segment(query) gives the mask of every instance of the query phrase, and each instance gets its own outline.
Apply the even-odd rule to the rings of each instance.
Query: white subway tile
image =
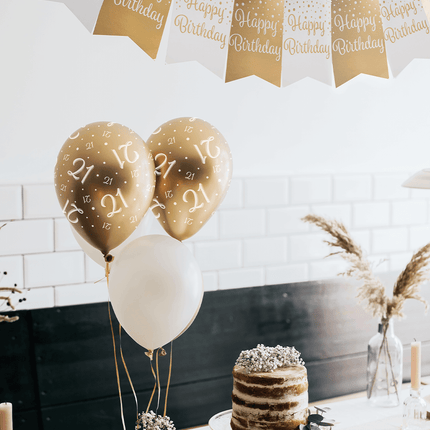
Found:
[[[84,304],[92,303],[107,302],[109,298],[106,282],[101,282],[96,284],[92,283],[77,284],[73,285],[59,286],[55,286],[55,306],[64,306]]]
[[[385,253],[390,253],[406,251],[408,250],[409,242],[409,238],[408,229],[403,227],[395,227],[397,228],[376,229],[372,231],[373,248],[371,252],[374,254]]]
[[[58,218],[54,220],[55,236],[55,251],[66,251],[81,250],[80,246],[76,240],[72,232],[72,227],[69,222],[66,218]]]
[[[351,205],[347,204],[334,204],[332,205],[312,205],[311,209],[311,213],[317,215],[322,216],[327,219],[334,220],[341,222],[348,228],[351,226],[352,214],[352,210]],[[312,224],[311,230],[314,231],[320,229]]]
[[[371,235],[370,230],[351,230],[350,234],[353,240],[362,248],[363,252],[368,253],[370,252],[371,248]]]
[[[291,187],[291,204],[306,204],[330,202],[332,199],[332,181],[330,176],[305,176],[303,177],[294,177],[290,179]]]
[[[339,274],[345,272],[348,266],[347,262],[340,258],[331,257],[322,261],[312,262],[309,264],[310,276],[310,280],[331,279],[337,278]]]
[[[367,200],[371,200],[372,196],[372,179],[370,175],[340,175],[334,177],[334,200],[343,202],[348,201],[353,202]]]
[[[105,268],[101,266],[93,260],[87,255],[85,253],[85,282],[94,282],[99,281],[105,277]]]
[[[28,290],[24,290],[22,297],[26,299],[20,303],[16,304],[16,310],[35,309],[46,308],[50,308],[55,306],[54,293],[54,287],[44,287],[42,288],[36,288]]]
[[[263,236],[265,233],[265,211],[262,209],[244,209],[240,210],[236,210],[220,211],[220,235],[222,239],[245,238],[250,237]]]
[[[309,279],[308,270],[308,266],[305,262],[301,264],[292,264],[281,266],[270,266],[266,268],[266,285],[274,285],[286,283],[290,283],[307,281]]]
[[[19,185],[4,185],[0,187],[0,202],[2,202],[0,206],[0,220],[15,220],[22,219],[22,187]]]
[[[224,271],[219,271],[219,283],[220,289],[228,289],[250,287],[264,286],[264,268],[248,268],[246,269],[240,269]]]
[[[214,271],[215,272],[202,272],[203,280],[204,291],[213,291],[218,290],[218,273]]]
[[[198,241],[217,240],[219,236],[219,212],[215,212],[209,220],[201,228],[196,234],[188,239],[193,242]]]
[[[407,200],[403,201],[398,201],[392,202],[392,221],[393,225],[410,225],[423,224],[427,222],[428,202],[425,200]]]
[[[415,252],[420,248],[424,246],[430,242],[430,225],[425,225],[421,226],[416,226],[410,227],[410,240],[409,249]]]
[[[4,257],[0,257],[0,287],[11,287],[15,286],[21,289],[24,287],[23,256],[6,256]],[[3,273],[6,272],[6,274]]]
[[[389,271],[390,260],[388,255],[370,255],[367,257],[372,266],[372,272],[376,274],[379,273],[383,273]]]
[[[288,196],[289,194],[288,189],[289,185],[288,178],[282,177],[276,177],[272,178],[248,178],[244,180],[244,203],[245,207],[263,207],[284,206],[288,204]]]
[[[378,174],[374,176],[374,196],[375,200],[390,200],[405,199],[409,197],[409,189],[401,186],[402,184],[410,175],[406,174]]]
[[[360,228],[388,226],[390,225],[390,202],[373,202],[371,203],[358,203],[353,205],[353,224],[355,228]]]
[[[290,260],[294,262],[312,260],[318,260],[323,258],[328,255],[331,251],[328,246],[324,241],[330,238],[326,233],[309,233],[311,234],[294,235],[290,237]]]
[[[291,233],[306,232],[310,230],[309,224],[302,221],[301,218],[309,214],[310,210],[308,206],[300,206],[296,207],[277,208],[267,209],[268,235],[281,235]]]
[[[408,189],[410,193],[410,197],[413,199],[429,199],[430,197],[430,189],[417,189],[413,188],[415,189]]]
[[[44,219],[42,220],[28,220],[16,221],[8,223],[0,230],[0,255],[5,255],[26,254],[44,252],[50,252],[54,250],[54,225],[52,219]]]
[[[287,262],[287,239],[283,237],[274,237],[270,238],[246,239],[243,243],[243,259],[245,267],[256,266],[262,266],[274,264],[281,264]]]
[[[72,252],[60,252],[45,254],[24,255],[24,265],[25,287],[29,288],[83,283],[85,279],[84,264],[84,256],[83,252],[77,251]]]
[[[24,214],[24,219],[45,218],[51,218],[64,216],[56,195],[54,184],[47,184],[43,185],[24,185],[23,190]]]
[[[195,246],[194,254],[201,270],[204,271],[218,270],[238,268],[242,266],[242,245],[240,241],[219,241],[215,242],[208,242],[196,243]]]
[[[399,273],[404,270],[406,266],[410,261],[412,257],[413,253],[411,252],[407,252],[403,253],[391,254],[389,257],[389,270],[391,271],[395,271]]]
[[[219,207],[220,210],[229,209],[235,209],[243,207],[243,180],[235,178],[231,180],[230,186],[224,198]]]

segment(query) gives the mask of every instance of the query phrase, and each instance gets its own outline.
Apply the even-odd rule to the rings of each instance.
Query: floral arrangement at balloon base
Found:
[[[15,302],[11,297],[16,293],[23,294],[23,291],[17,287],[15,283],[13,287],[7,286],[0,286],[0,308],[7,308],[11,310],[15,310]],[[7,322],[11,323],[19,320],[19,316],[12,316],[0,314],[0,322]],[[1,274],[0,283],[7,274],[7,271],[5,271]],[[23,298],[18,299],[19,304],[20,303],[27,300],[24,296]],[[7,224],[3,224],[0,228],[1,229]]]
[[[147,412],[143,412],[138,414],[138,418],[135,426],[135,430],[177,430],[172,420],[167,416],[158,415],[152,411]]]
[[[320,228],[331,236],[331,240],[324,241],[331,247],[339,249],[327,256],[340,255],[349,265],[349,269],[338,275],[352,277],[362,282],[357,291],[358,302],[364,304],[364,309],[380,320],[378,333],[369,341],[368,350],[367,375],[367,397],[374,406],[396,406],[400,404],[399,392],[402,381],[403,345],[394,333],[393,324],[393,318],[404,318],[403,307],[407,299],[414,299],[424,303],[426,313],[429,305],[420,294],[420,287],[424,281],[429,279],[428,273],[430,258],[430,243],[424,246],[417,251],[395,281],[391,298],[386,294],[384,286],[380,279],[374,276],[372,269],[372,265],[359,245],[354,241],[346,228],[342,223],[335,220],[328,220],[318,215],[308,215],[301,219]]]

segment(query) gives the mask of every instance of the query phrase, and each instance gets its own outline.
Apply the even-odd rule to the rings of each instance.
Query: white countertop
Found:
[[[370,405],[365,393],[360,393],[335,399],[330,399],[317,402],[310,404],[311,412],[313,404],[321,407],[327,406],[331,410],[326,414],[326,418],[330,418],[335,420],[334,430],[400,430],[402,426],[402,419],[403,401],[409,394],[409,384],[404,384],[401,394],[401,404],[396,407],[375,407]],[[430,385],[422,385],[421,396],[425,398],[430,405]],[[208,425],[193,428],[196,430],[220,430],[219,428],[215,429],[211,429]],[[430,421],[424,422],[422,428],[430,430]],[[225,426],[225,430],[230,430],[229,420]]]

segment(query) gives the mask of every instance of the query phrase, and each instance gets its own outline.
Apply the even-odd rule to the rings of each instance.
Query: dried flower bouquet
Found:
[[[373,317],[380,317],[383,329],[382,333],[383,339],[379,350],[378,361],[383,352],[388,355],[391,365],[391,358],[387,340],[387,333],[390,319],[394,317],[404,318],[403,307],[406,299],[414,299],[424,303],[426,313],[428,309],[428,303],[420,294],[420,287],[423,282],[429,279],[430,243],[424,246],[416,252],[398,277],[394,285],[392,298],[386,294],[384,286],[379,278],[375,277],[372,271],[372,265],[366,257],[361,248],[352,238],[343,223],[333,220],[328,220],[318,215],[308,215],[301,220],[308,223],[316,225],[331,236],[331,240],[325,240],[328,246],[340,249],[327,255],[339,255],[350,264],[348,269],[339,275],[353,277],[362,282],[357,291],[357,296],[359,303],[363,303],[365,310],[371,313]],[[377,369],[367,396],[371,396],[376,377]],[[398,397],[397,385],[395,389]]]

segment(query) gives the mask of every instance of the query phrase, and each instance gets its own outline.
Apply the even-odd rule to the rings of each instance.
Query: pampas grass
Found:
[[[329,220],[317,215],[307,215],[303,221],[317,226],[330,235],[330,240],[324,240],[332,248],[338,249],[327,256],[339,255],[349,263],[348,270],[338,275],[353,277],[362,282],[357,291],[357,297],[360,303],[364,303],[364,309],[375,317],[379,317],[383,321],[387,321],[393,317],[404,318],[403,307],[406,299],[414,299],[424,303],[426,313],[429,305],[420,294],[420,287],[422,283],[429,279],[430,249],[430,243],[421,248],[413,255],[411,260],[397,278],[393,290],[393,296],[389,297],[385,292],[385,288],[380,279],[374,276],[372,269],[372,265],[366,257],[360,246],[353,240],[345,226],[336,220]]]

